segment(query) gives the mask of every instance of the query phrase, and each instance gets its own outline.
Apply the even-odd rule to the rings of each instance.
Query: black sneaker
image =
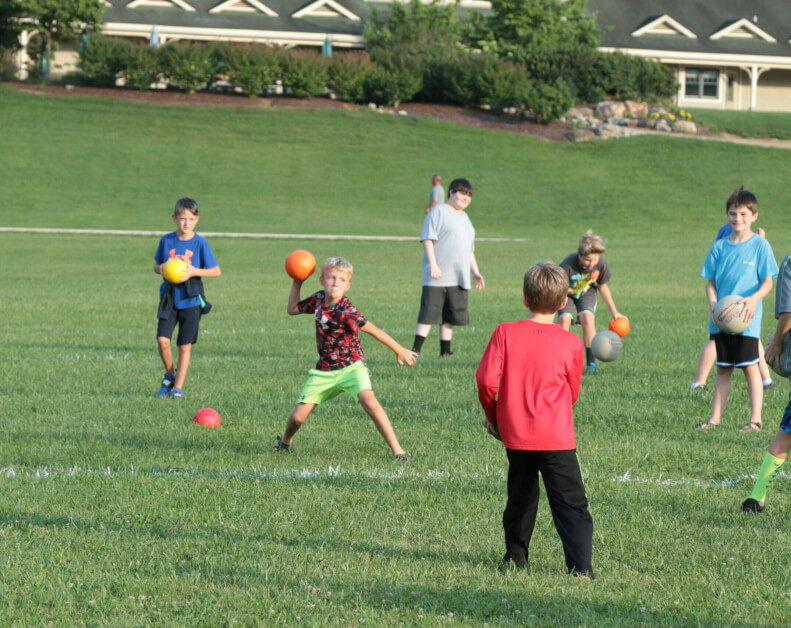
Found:
[[[395,459],[400,462],[404,462],[409,463],[413,462],[413,452],[405,452],[400,454],[395,455]]]
[[[293,449],[293,444],[287,444],[283,443],[282,439],[279,435],[276,440],[276,444],[274,447],[273,452],[276,453],[283,452],[287,453],[291,453]]]
[[[747,513],[752,513],[757,514],[762,512],[765,508],[765,503],[756,500],[752,498],[748,498],[743,502],[742,507],[742,512]]]

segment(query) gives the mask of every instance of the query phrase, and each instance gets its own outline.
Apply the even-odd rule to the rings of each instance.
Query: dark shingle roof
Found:
[[[179,7],[141,6],[130,8],[126,6],[133,0],[108,0],[112,6],[107,7],[103,16],[105,23],[150,24],[167,27],[182,27],[316,33],[362,35],[369,11],[364,0],[335,0],[335,2],[358,16],[361,20],[355,21],[343,16],[320,16],[312,15],[296,18],[292,15],[316,0],[258,0],[275,12],[278,16],[271,16],[259,11],[250,12],[228,11],[210,14],[210,9],[222,4],[223,0],[183,0],[196,9],[189,11]]]
[[[612,27],[601,36],[601,46],[607,47],[703,53],[772,56],[791,56],[791,4],[785,1],[768,0],[588,0],[588,10],[596,15],[598,27]],[[633,31],[666,14],[698,36],[694,39],[678,34],[647,34],[637,37],[632,35]],[[713,35],[742,19],[746,19],[776,40],[772,42],[756,37],[750,38],[726,37],[711,39]]]

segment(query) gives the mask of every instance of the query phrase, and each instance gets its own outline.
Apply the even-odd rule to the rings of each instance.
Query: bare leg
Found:
[[[452,339],[453,329],[453,325],[446,323],[442,323],[440,330],[440,340],[449,341]]]
[[[176,379],[174,383],[174,388],[179,389],[183,389],[184,384],[189,367],[191,356],[191,352],[192,344],[188,344],[184,345],[178,345],[178,362],[176,372]]]
[[[717,374],[711,414],[708,423],[711,425],[720,425],[722,416],[729,394],[731,383],[733,367],[723,367],[717,366]]]
[[[771,380],[771,374],[767,363],[766,362],[764,352],[764,347],[762,342],[759,338],[758,346],[759,354],[759,361],[758,365],[762,382],[764,381]]]
[[[768,450],[771,455],[779,459],[785,460],[791,447],[791,434],[780,428],[776,434],[770,444]]]
[[[585,348],[591,348],[592,341],[596,334],[595,322],[595,318],[593,314],[589,312],[579,313],[578,317],[583,330],[583,340]]]
[[[573,315],[563,315],[559,317],[558,322],[563,330],[569,331],[571,327],[573,320]]]
[[[171,342],[169,338],[163,337],[157,337],[157,343],[159,354],[167,373],[174,375],[175,371],[172,357]]]
[[[373,421],[377,429],[388,445],[391,449],[393,454],[397,455],[405,453],[396,436],[388,416],[376,397],[372,390],[366,390],[358,393],[358,398],[363,408]]]
[[[427,337],[429,333],[432,326],[431,325],[418,323],[415,334],[423,337]]]
[[[304,423],[314,408],[316,404],[308,403],[298,403],[296,407],[288,417],[286,426],[281,441],[287,445],[291,444],[296,433]]]
[[[761,425],[762,417],[763,393],[763,387],[759,367],[755,364],[743,368],[744,373],[747,383],[751,412],[749,423],[754,424]],[[747,425],[747,429],[754,429],[755,425]]]
[[[694,379],[694,383],[705,385],[711,370],[716,362],[716,347],[713,340],[709,340],[704,346],[701,351],[697,368]]]

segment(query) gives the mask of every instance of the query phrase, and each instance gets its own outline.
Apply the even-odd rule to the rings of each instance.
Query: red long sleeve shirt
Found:
[[[507,449],[542,451],[576,449],[572,408],[578,397],[583,368],[584,348],[580,338],[557,325],[523,321],[501,324],[495,329],[476,372],[479,399],[488,420],[497,425],[504,445]]]

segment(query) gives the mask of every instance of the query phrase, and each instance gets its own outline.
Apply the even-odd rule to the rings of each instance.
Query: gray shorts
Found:
[[[576,299],[570,296],[569,297],[566,304],[558,313],[559,318],[564,315],[573,316],[574,308],[576,308],[577,313],[588,313],[595,314],[597,303],[597,291],[589,290]]]
[[[448,324],[455,326],[462,326],[469,325],[468,300],[469,291],[456,286],[441,287],[431,286],[423,286],[422,291],[418,323],[427,325]]]

